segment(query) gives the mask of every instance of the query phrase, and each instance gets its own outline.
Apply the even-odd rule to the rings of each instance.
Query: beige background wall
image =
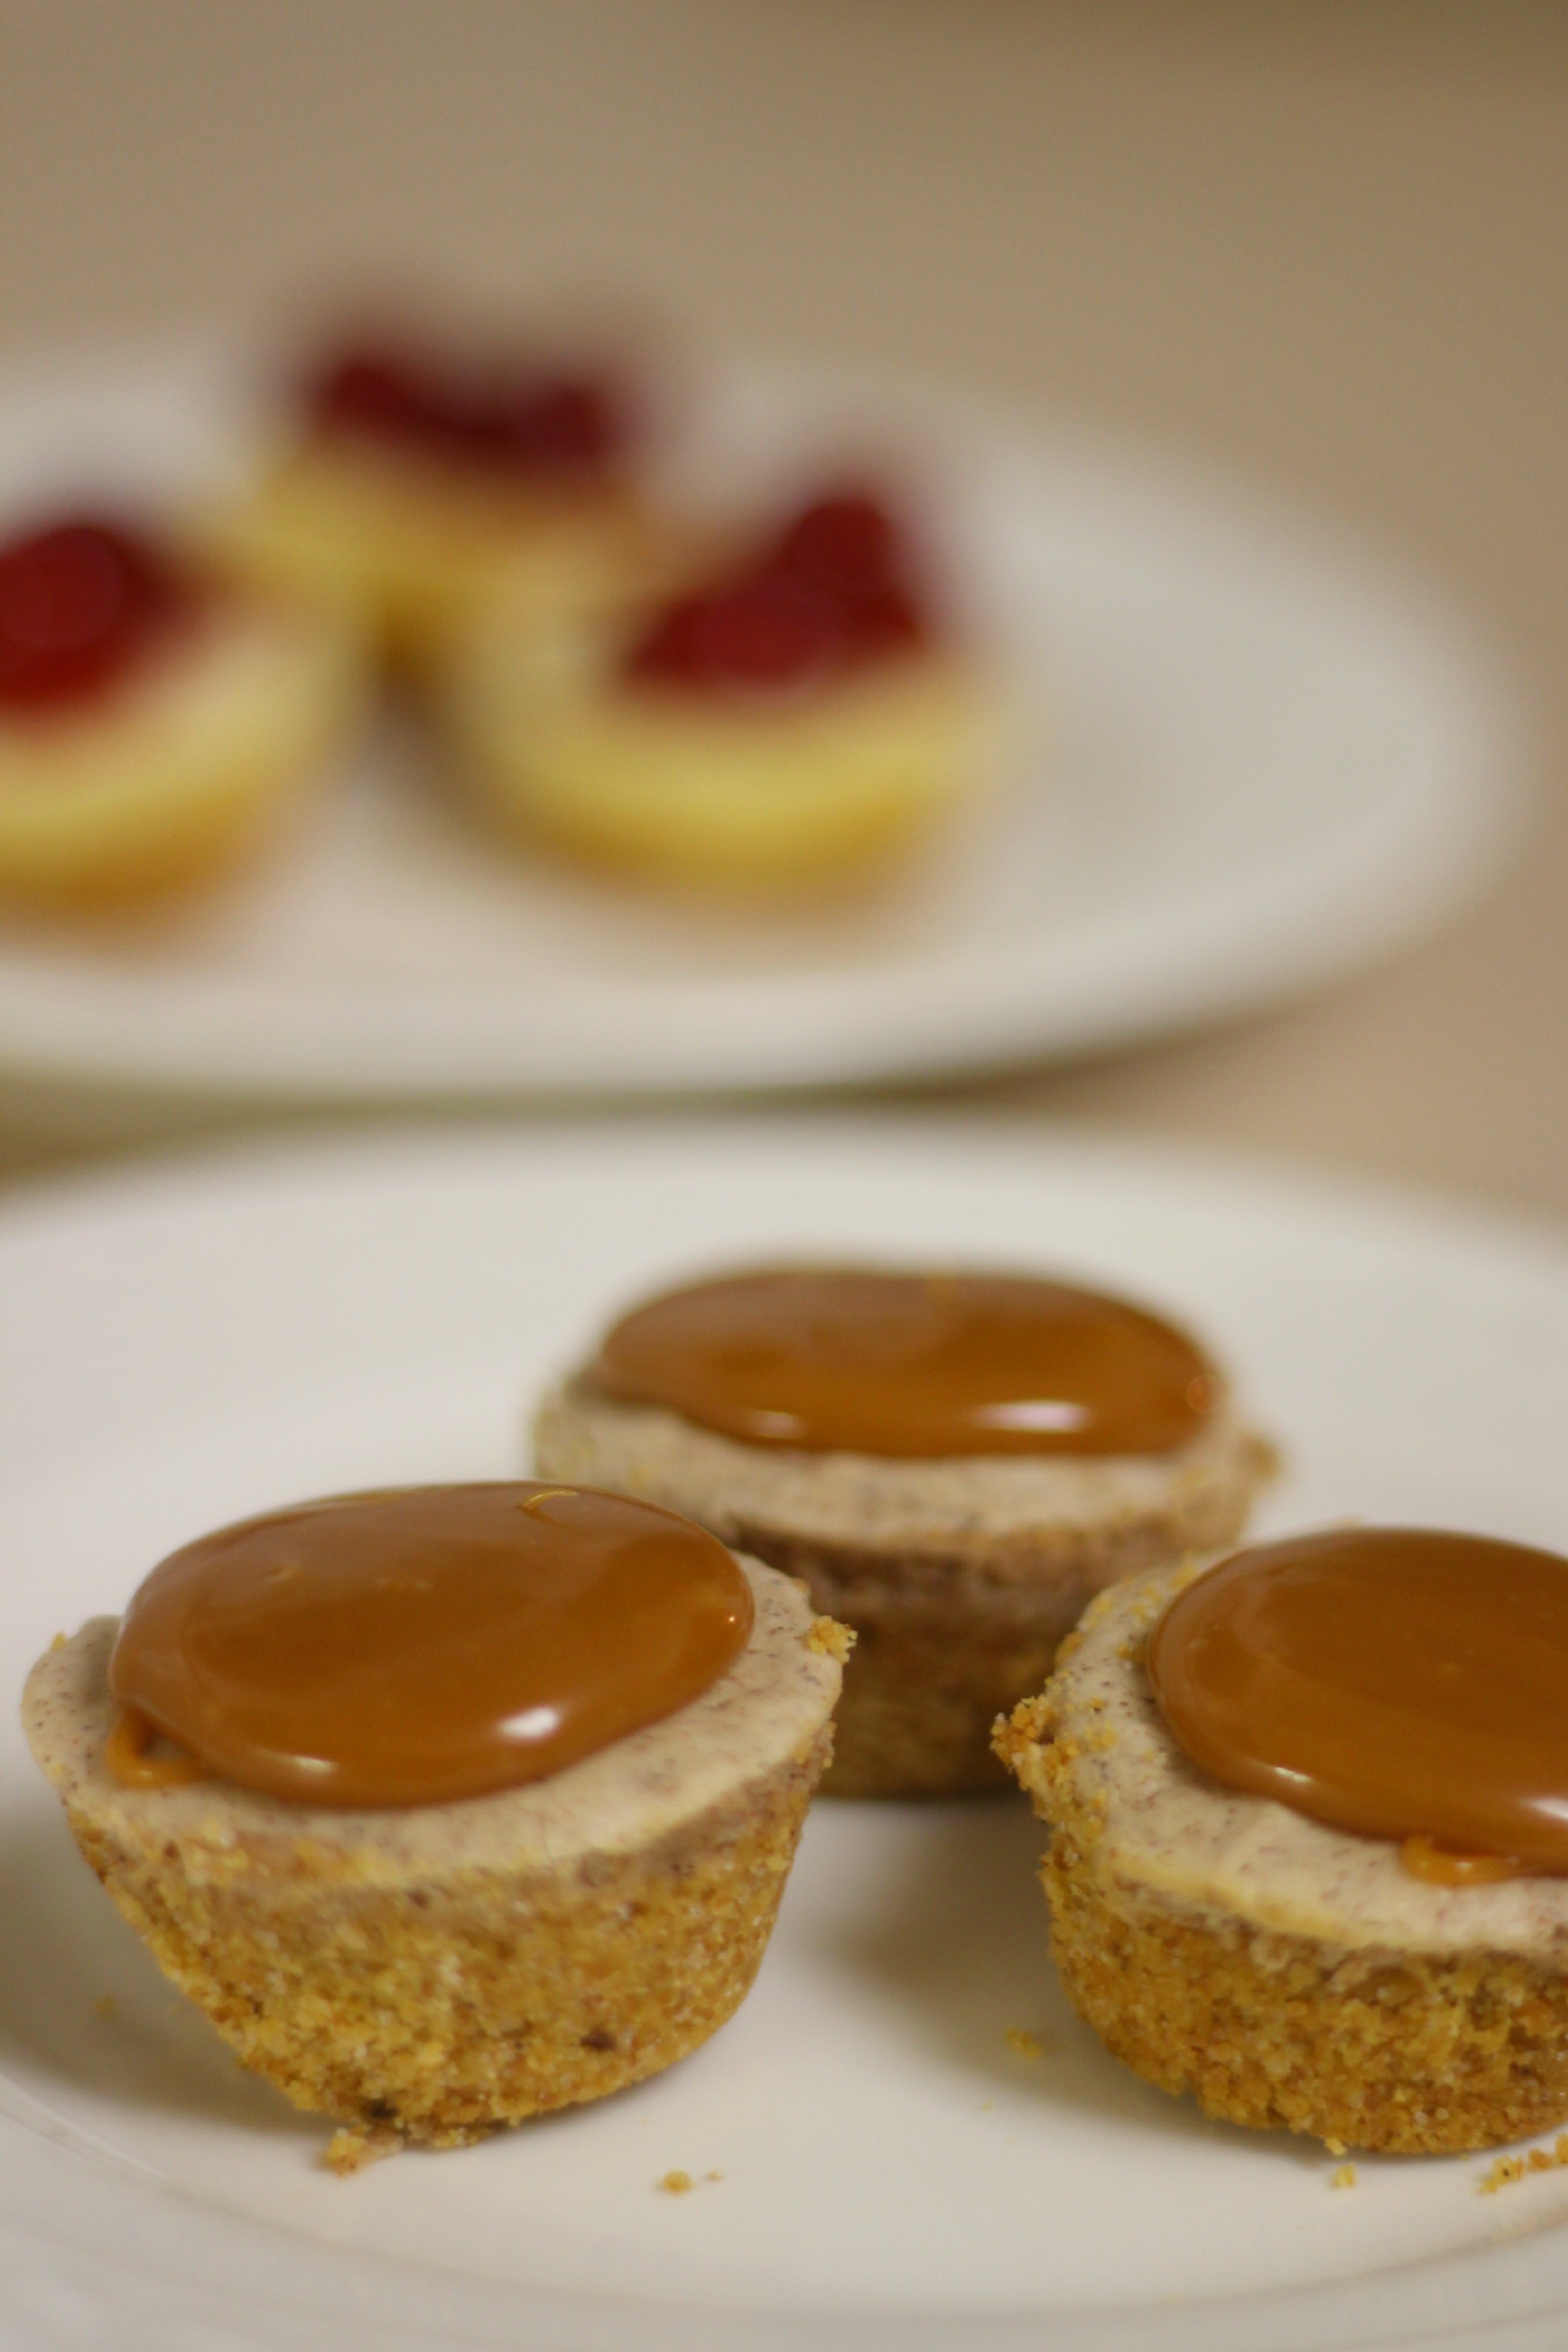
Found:
[[[1542,809],[1534,849],[1502,891],[1435,942],[1304,1006],[1110,1063],[964,1091],[977,1110],[1077,1113],[1416,1177],[1500,1201],[1568,1211],[1568,10],[1490,0],[1306,0],[1296,7],[1122,0],[0,0],[0,347],[241,313],[378,265],[502,294],[578,285],[638,296],[703,330],[766,345],[832,346],[969,380],[992,394],[1139,430],[1255,476],[1427,565],[1502,646],[1536,706]],[[0,1167],[49,1164],[74,1126],[0,1085]]]

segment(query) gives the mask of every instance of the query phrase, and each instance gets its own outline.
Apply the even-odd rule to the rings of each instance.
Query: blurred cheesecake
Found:
[[[645,404],[622,375],[605,368],[405,336],[348,347],[319,361],[298,385],[280,450],[249,495],[207,520],[205,535],[231,565],[274,589],[350,611],[398,669],[419,674],[503,570],[517,612],[532,620],[591,611],[659,591],[670,575],[670,529],[643,495]]]
[[[452,662],[444,701],[476,803],[499,829],[663,881],[750,890],[793,887],[863,866],[919,832],[982,775],[998,737],[996,695],[981,667],[941,619],[907,529],[878,498],[852,486],[830,490],[637,617],[605,612],[538,630],[526,580],[502,586]]]
[[[294,611],[263,596],[221,589],[172,542],[113,518],[76,513],[48,520],[0,545],[0,895],[45,906],[120,900],[187,883],[245,854],[286,815],[312,783],[363,701],[364,668],[357,633],[340,617]]]

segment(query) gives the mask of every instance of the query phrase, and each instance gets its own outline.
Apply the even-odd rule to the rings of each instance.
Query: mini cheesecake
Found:
[[[1220,1375],[1182,1334],[1122,1302],[1024,1276],[967,1276],[793,1268],[724,1276],[648,1303],[614,1326],[588,1363],[542,1400],[532,1430],[537,1471],[638,1494],[699,1520],[725,1540],[806,1580],[818,1607],[856,1630],[826,1790],[837,1795],[941,1795],[1003,1784],[989,1740],[996,1717],[1038,1685],[1088,1601],[1106,1583],[1235,1538],[1275,1456],[1231,1404]]]
[[[373,2145],[458,2145],[549,2109],[600,2097],[666,2067],[715,2032],[742,2000],[762,1958],[810,1793],[828,1757],[846,1633],[822,1621],[794,1580],[712,1546],[691,1593],[670,1580],[703,1532],[632,1502],[524,1484],[344,1497],[248,1522],[175,1555],[146,1581],[123,1623],[97,1618],[41,1658],[27,1683],[23,1717],[35,1756],[62,1799],[76,1841],[120,1910],[240,2057],[293,2100],[345,2126],[331,2158],[350,2168]],[[607,1537],[585,1565],[582,1528]]]
[[[403,339],[340,352],[307,373],[284,443],[249,495],[205,517],[203,536],[229,566],[272,590],[352,614],[397,671],[422,678],[503,577],[515,625],[528,632],[548,621],[595,613],[661,591],[671,575],[676,535],[642,491],[643,420],[624,384],[605,370],[544,362],[518,355]]]
[[[1568,1562],[1515,1547],[1408,1530],[1344,1530],[1238,1554],[1207,1577],[1193,1566],[1123,1584],[1095,1600],[1044,1689],[998,1727],[997,1749],[1052,1832],[1043,1871],[1056,1965],[1073,2003],[1116,2056],[1152,2084],[1234,2124],[1314,2135],[1331,2147],[1433,2155],[1501,2144],[1562,2123],[1568,2113],[1568,1789],[1561,1745],[1561,1692],[1568,1664]],[[1420,1566],[1435,1546],[1442,1556],[1430,1583]]]
[[[246,854],[295,809],[363,706],[367,677],[359,637],[341,620],[297,613],[259,596],[224,592],[171,544],[111,519],[70,515],[0,545],[0,896],[48,907],[124,900],[188,883]]]
[[[540,629],[527,583],[496,596],[454,654],[442,698],[476,805],[498,829],[660,881],[767,892],[861,868],[917,834],[982,778],[999,744],[998,699],[978,662],[939,622],[900,522],[863,491],[831,490],[651,607],[578,614],[555,629]]]

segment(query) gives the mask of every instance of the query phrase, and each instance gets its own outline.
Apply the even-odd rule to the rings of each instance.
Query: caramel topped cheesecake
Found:
[[[1333,2145],[1427,2154],[1498,2144],[1568,2116],[1568,1758],[1561,1701],[1568,1667],[1568,1560],[1521,1546],[1426,1529],[1347,1528],[1254,1547],[1200,1574],[1190,1569],[1129,1583],[1096,1601],[1042,1695],[1018,1706],[997,1746],[1054,1831],[1045,1868],[1056,1961],[1074,2002],[1115,2053],[1151,2081],[1230,2121],[1309,2132]]]
[[[815,1616],[803,1589],[668,1513],[626,1498],[523,1482],[340,1496],[239,1524],[175,1553],[147,1579],[122,1622],[97,1619],[45,1654],[29,1679],[23,1712],[35,1755],[62,1797],[76,1839],[119,1907],[247,2065],[358,2135],[452,2145],[546,2109],[601,2095],[667,2065],[716,2031],[743,1998],[760,1960],[811,1790],[827,1758],[845,1635]]]
[[[843,1794],[934,1794],[1000,1783],[988,1739],[997,1713],[1036,1686],[1086,1602],[1104,1583],[1236,1536],[1272,1452],[1238,1416],[1216,1366],[1186,1334],[1127,1301],[1033,1276],[785,1266],[725,1276],[655,1297],[618,1320],[583,1367],[541,1404],[533,1430],[538,1471],[631,1491],[687,1514],[738,1547],[806,1579],[819,1606],[857,1630],[828,1787]]]

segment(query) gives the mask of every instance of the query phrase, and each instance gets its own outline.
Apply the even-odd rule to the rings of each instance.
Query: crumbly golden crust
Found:
[[[1568,1974],[1560,1943],[1568,1895],[1559,1881],[1449,1890],[1409,1880],[1392,1847],[1324,1828],[1267,1801],[1218,1789],[1186,1763],[1155,1708],[1142,1664],[1144,1635],[1184,1576],[1154,1577],[1097,1601],[1046,1689],[997,1727],[996,1748],[1054,1832],[1042,1874],[1051,1913],[1052,1951],[1071,1999],[1113,2052],[1147,2080],[1227,2121],[1311,2134],[1337,2147],[1436,2154],[1496,2145],[1537,2132],[1568,2116]]]
[[[606,1857],[602,1871],[547,1893],[522,1891],[505,1873],[469,1874],[427,1889],[319,1888],[306,1901],[280,1902],[274,1885],[205,1886],[118,1847],[81,1811],[68,1814],[79,1847],[120,1911],[242,2060],[300,2106],[355,2126],[441,2147],[461,2144],[541,2112],[601,2096],[663,2069],[703,2042],[740,2005],[762,1958],[811,1792],[831,1745],[824,1730],[799,1761],[780,1768],[702,1822],[642,1855]]]
[[[212,1782],[165,1790],[123,1790],[104,1770],[101,1746],[113,1713],[105,1677],[113,1622],[99,1620],[35,1668],[25,1709],[35,1752],[61,1793],[77,1843],[122,1913],[242,2059],[297,2103],[350,2126],[332,2160],[349,2169],[392,2139],[454,2146],[548,2109],[601,2096],[667,2066],[712,2034],[745,1997],[763,1954],[810,1795],[830,1753],[839,1662],[819,1640],[805,1594],[763,1569],[751,1569],[762,1639],[695,1706],[543,1783],[455,1806],[349,1815],[280,1804]]]
[[[1071,1834],[1058,1830],[1042,1873],[1051,1907],[1053,1956],[1071,1999],[1113,2052],[1146,2080],[1175,2095],[1190,2090],[1207,2115],[1239,2124],[1311,2134],[1332,2147],[1434,2155],[1494,2146],[1532,2135],[1568,2116],[1568,1977],[1513,1954],[1475,1951],[1441,1955],[1354,1950],[1231,1922],[1218,1926],[1182,1913],[1165,1896],[1127,1889],[1114,1895],[1088,1871]]]
[[[1257,1490],[1274,1469],[1273,1449],[1226,1410],[1197,1443],[1170,1458],[987,1457],[959,1461],[887,1461],[851,1454],[817,1455],[744,1445],[655,1408],[621,1404],[580,1378],[544,1399],[533,1428],[538,1474],[617,1488],[684,1512],[741,1549],[803,1580],[819,1608],[856,1630],[824,1790],[844,1796],[955,1794],[1000,1786],[1006,1777],[988,1744],[995,1717],[1043,1681],[1063,1636],[1101,1587],[1199,1548],[1219,1548],[1239,1536]]]

